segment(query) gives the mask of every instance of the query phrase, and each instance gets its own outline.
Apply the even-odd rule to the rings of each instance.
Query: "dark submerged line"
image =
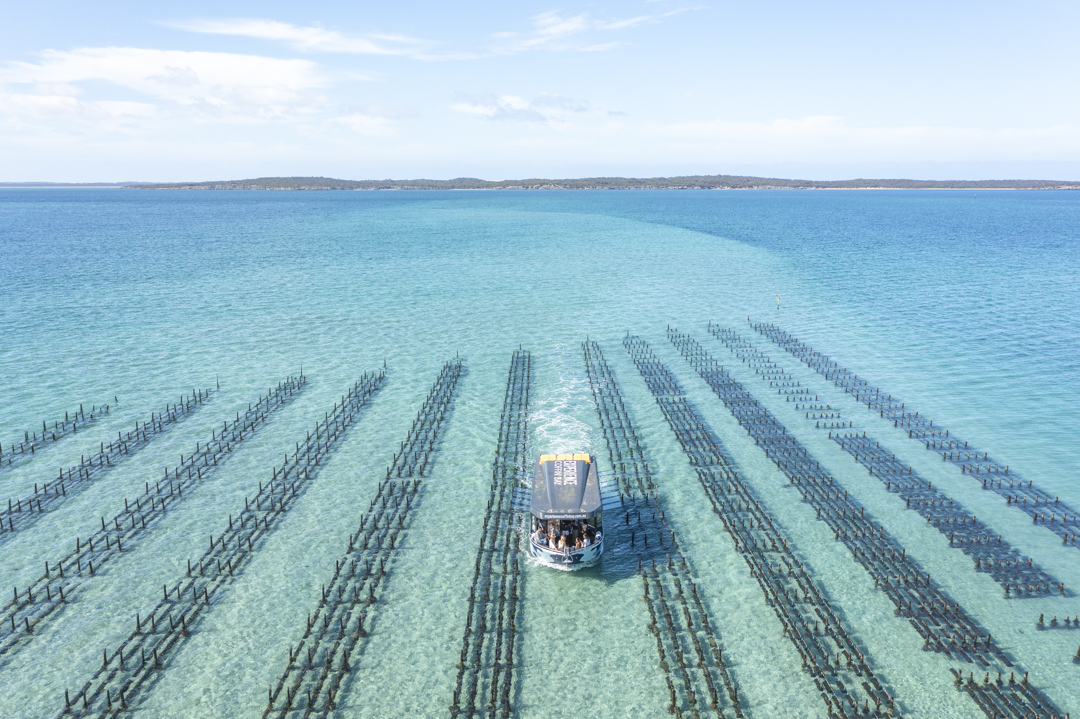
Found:
[[[1064,544],[1080,549],[1077,533],[1080,529],[1080,512],[1060,501],[1059,497],[1037,487],[1029,480],[1025,483],[1019,474],[972,447],[929,419],[890,394],[870,385],[867,381],[773,324],[752,323],[753,328],[862,403],[870,410],[878,409],[881,417],[894,420],[894,426],[906,429],[910,438],[919,440],[927,450],[940,454],[943,460],[961,468],[962,473],[981,481],[982,488],[995,492],[1006,499],[1008,505],[1015,507],[1031,516],[1034,522],[1062,537]]]
[[[795,401],[795,410],[803,410],[806,421],[814,421],[816,428],[828,431],[830,438],[849,454],[892,492],[904,497],[908,509],[915,511],[949,539],[950,545],[966,553],[974,560],[977,571],[986,572],[1005,589],[1006,596],[1031,597],[1064,593],[1064,584],[1033,563],[1031,557],[1024,557],[999,535],[995,534],[963,506],[899,461],[881,446],[880,441],[864,432],[859,433],[852,422],[841,418],[840,412],[821,402],[789,374],[749,342],[731,330],[710,324],[709,329],[737,357],[790,402]]]
[[[512,694],[514,690],[514,669],[519,653],[517,617],[521,605],[523,577],[521,571],[512,509],[513,493],[519,473],[525,470],[529,400],[532,380],[531,353],[523,350],[513,352],[505,393],[487,503],[469,596],[455,687],[449,710],[452,717],[462,713],[466,716],[509,717],[512,711]]]
[[[663,673],[669,696],[668,711],[678,716],[685,712],[700,718],[700,707],[709,707],[722,719],[724,706],[717,688],[722,686],[728,700],[727,706],[736,717],[744,717],[737,685],[723,660],[722,638],[701,600],[692,569],[669,524],[650,471],[643,446],[624,403],[618,383],[596,342],[588,341],[583,344],[587,374],[607,447],[610,466],[615,470],[620,496],[620,507],[606,512],[608,538],[618,531],[622,537],[621,546],[630,545],[630,551],[637,559],[637,570],[643,581],[643,596],[650,615],[649,631],[655,636],[659,665]],[[653,544],[649,545],[648,536],[654,536]]]
[[[105,648],[102,665],[76,693],[65,696],[65,707],[58,715],[117,717],[149,691],[159,671],[168,666],[168,661],[198,627],[199,623],[231,585],[234,577],[242,574],[254,553],[263,546],[265,538],[280,526],[285,516],[316,478],[323,463],[355,424],[361,411],[385,383],[385,371],[374,374],[365,374],[315,427],[315,431],[278,467],[274,466],[271,481],[260,488],[253,501],[245,499],[245,507],[218,536],[211,535],[208,549],[178,582],[163,586],[163,597],[149,613],[136,615],[136,627],[111,654]]]
[[[818,518],[834,530],[836,540],[845,543],[857,561],[875,578],[875,585],[895,603],[897,615],[905,616],[924,639],[924,648],[986,668],[986,678],[982,685],[975,681],[972,669],[965,684],[962,669],[952,669],[957,686],[962,686],[989,717],[1024,717],[1033,712],[1038,716],[1059,717],[1062,713],[1041,691],[1028,684],[1026,671],[1022,682],[1015,681],[1012,672],[1006,685],[1000,667],[1015,668],[1012,660],[959,604],[953,601],[912,558],[906,557],[906,551],[858,502],[820,470],[820,463],[739,383],[691,336],[668,328],[668,338],[717,395],[741,425],[794,486],[798,485],[804,501],[817,510]],[[997,668],[997,682],[990,682],[989,669]]]
[[[164,412],[151,414],[150,421],[141,425],[137,422],[134,430],[127,432],[125,436],[118,432],[118,438],[106,446],[103,441],[98,454],[80,458],[80,465],[68,468],[66,478],[62,467],[57,479],[42,484],[40,494],[36,483],[33,495],[17,499],[9,499],[7,509],[0,508],[0,543],[7,540],[16,532],[27,528],[38,521],[43,514],[54,510],[68,499],[84,490],[92,482],[108,472],[121,461],[144,448],[154,439],[163,434],[203,405],[210,398],[214,389],[192,390],[191,397],[181,396],[179,403],[167,405]]]
[[[695,470],[713,507],[784,628],[785,633],[802,657],[804,670],[812,676],[830,716],[859,712],[880,717],[893,716],[894,700],[879,679],[842,618],[835,611],[806,566],[791,550],[786,535],[761,505],[754,491],[739,475],[732,457],[683,392],[674,376],[641,338],[627,335],[624,343]]]
[[[76,412],[65,412],[64,421],[55,420],[51,431],[46,421],[42,421],[42,428],[40,438],[36,429],[25,431],[23,440],[17,443],[11,442],[9,451],[6,455],[0,442],[0,473],[13,467],[35,458],[38,450],[52,446],[63,439],[76,434],[79,428],[91,426],[109,413],[111,405],[92,406],[89,418],[87,418],[84,407],[81,403]]]
[[[361,515],[359,528],[349,536],[346,552],[336,563],[330,581],[324,585],[314,611],[308,614],[306,629],[295,650],[290,645],[287,665],[276,684],[268,689],[268,703],[262,717],[327,717],[336,707],[343,686],[364,649],[359,643],[368,633],[364,622],[378,611],[380,594],[393,570],[394,550],[406,534],[422,488],[420,480],[410,478],[423,477],[438,448],[443,423],[452,412],[454,392],[463,370],[461,360],[457,359],[444,365],[399,450],[395,455],[369,506],[367,515]]]
[[[157,481],[153,487],[146,481],[146,493],[125,502],[125,509],[114,516],[108,523],[101,514],[102,527],[84,541],[79,537],[74,548],[55,564],[46,564],[45,573],[22,593],[16,588],[13,601],[9,601],[0,614],[0,655],[6,659],[16,648],[31,640],[36,630],[53,618],[68,604],[86,582],[90,581],[108,562],[135,548],[184,498],[184,491],[194,489],[215,472],[219,463],[224,464],[241,443],[255,434],[277,410],[289,404],[307,384],[303,375],[297,378],[291,377],[271,389],[233,422],[225,422],[221,431],[214,431],[210,442],[197,444],[196,451],[181,460],[171,477],[166,468],[164,480]]]

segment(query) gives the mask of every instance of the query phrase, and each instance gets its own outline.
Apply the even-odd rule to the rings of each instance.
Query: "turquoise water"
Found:
[[[4,444],[79,403],[120,402],[107,419],[0,477],[0,487],[15,498],[187,390],[222,383],[219,397],[0,549],[0,586],[26,586],[106,516],[266,388],[303,367],[311,385],[156,529],[0,667],[0,716],[46,717],[63,708],[63,689],[80,687],[158,594],[269,475],[271,467],[364,371],[388,365],[389,382],[309,490],[133,712],[144,717],[258,717],[314,602],[443,362],[459,351],[467,364],[454,411],[347,695],[338,700],[342,717],[447,716],[511,350],[531,348],[535,371],[531,439],[533,452],[603,448],[579,345],[588,336],[600,343],[643,435],[660,490],[717,625],[748,713],[755,717],[824,716],[824,708],[788,639],[707,502],[685,458],[620,343],[627,329],[649,341],[720,436],[844,616],[908,717],[976,717],[979,709],[953,688],[946,659],[920,650],[921,640],[783,479],[663,336],[668,323],[690,332],[718,357],[727,351],[704,331],[708,319],[750,333],[745,317],[777,323],[1078,507],[1076,433],[1080,423],[1080,194],[1062,192],[714,192],[178,193],[113,190],[0,191],[0,437]],[[527,570],[515,704],[519,715],[659,716],[667,703],[638,578],[600,568],[569,574],[529,566]],[[994,637],[1065,711],[1080,711],[1079,631],[1035,631],[1037,616],[1080,614],[1080,596],[1006,601],[991,580],[821,435],[758,389],[771,410]],[[891,428],[874,428],[897,454],[1075,590],[1080,590],[1080,555]],[[835,407],[870,423],[871,415],[807,368],[762,340],[763,349]]]

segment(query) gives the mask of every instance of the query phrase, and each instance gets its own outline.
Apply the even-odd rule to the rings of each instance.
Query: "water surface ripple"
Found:
[[[825,717],[825,706],[746,564],[728,536],[662,413],[621,344],[628,331],[648,342],[707,422],[839,616],[887,679],[898,712],[909,717],[982,717],[983,711],[951,681],[952,659],[923,648],[923,640],[824,524],[665,337],[669,325],[700,337],[718,357],[724,346],[708,335],[708,321],[749,334],[747,321],[773,323],[896,395],[1071,507],[1080,507],[1075,438],[1080,416],[1080,194],[1064,192],[855,191],[635,192],[152,192],[106,189],[0,189],[0,436],[7,443],[66,408],[121,401],[55,446],[0,473],[7,496],[22,497],[159,409],[162,399],[221,384],[211,402],[7,541],[0,556],[0,586],[27,588],[134,497],[280,377],[305,373],[310,386],[148,534],[138,550],[111,564],[1,667],[0,716],[51,718],[131,633],[137,611],[162,599],[161,583],[174,582],[305,434],[365,370],[387,367],[387,384],[288,513],[140,696],[137,714],[149,717],[259,717],[312,605],[368,506],[446,357],[468,357],[469,371],[407,532],[394,550],[394,575],[336,703],[337,716],[449,716],[450,712],[511,356],[520,346],[531,351],[528,452],[590,451],[610,468],[581,346],[588,339],[602,348],[648,456],[650,472],[706,613],[723,639],[723,661],[749,718]],[[755,395],[810,454],[1031,677],[1035,687],[1064,711],[1080,712],[1079,631],[1080,567],[1075,550],[826,380],[788,356],[784,368],[824,404],[858,420],[891,453],[1066,587],[1066,595],[1011,596],[943,535],[780,396]],[[618,564],[629,556],[613,532],[610,561],[580,572],[553,572],[524,562],[510,706],[519,717],[665,715],[670,701],[638,575]],[[756,378],[741,365],[731,370],[744,384]]]

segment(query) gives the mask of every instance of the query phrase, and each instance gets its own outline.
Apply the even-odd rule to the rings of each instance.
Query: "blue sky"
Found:
[[[676,0],[612,3],[257,2],[6,3],[0,31],[0,181],[196,180],[278,175],[321,175],[350,178],[565,177],[605,175],[752,174],[823,179],[867,177],[1080,179],[1080,3],[911,2],[899,3],[700,2]]]

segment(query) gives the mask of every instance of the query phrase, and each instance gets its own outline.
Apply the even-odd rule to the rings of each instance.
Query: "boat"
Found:
[[[604,536],[602,524],[603,504],[595,458],[587,453],[543,454],[535,460],[529,509],[532,516],[528,546],[531,555],[542,563],[562,568],[577,568],[595,563],[601,556],[604,546]]]

